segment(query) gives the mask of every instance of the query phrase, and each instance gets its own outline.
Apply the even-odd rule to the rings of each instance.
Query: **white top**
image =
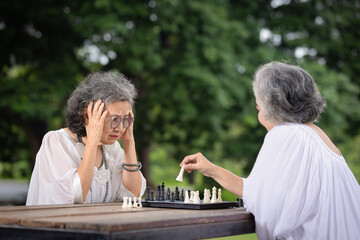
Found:
[[[81,143],[75,142],[63,128],[59,130],[48,132],[44,137],[39,152],[37,153],[35,166],[32,175],[29,187],[26,205],[64,204],[82,203],[82,190],[79,176],[77,170],[81,162],[85,146]],[[103,202],[106,192],[106,183],[108,180],[108,194],[105,202],[121,201],[123,196],[131,197],[135,196],[122,185],[121,177],[123,169],[121,167],[124,160],[124,151],[116,141],[113,145],[105,145],[104,148],[108,170],[105,169],[105,163],[100,168],[94,167],[94,175],[91,186],[91,191],[88,192],[85,203],[96,202]],[[140,196],[142,196],[146,187],[146,181],[142,174],[142,184]]]
[[[331,151],[318,135],[309,127],[299,124],[285,124],[276,126],[267,133],[262,147],[259,153],[255,164],[248,178],[244,180],[243,200],[246,207],[255,217],[257,237],[261,239],[360,239],[360,187],[344,158]]]

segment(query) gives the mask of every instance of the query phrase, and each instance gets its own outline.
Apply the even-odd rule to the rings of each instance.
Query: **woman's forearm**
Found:
[[[141,189],[141,185],[142,179],[141,175],[139,171],[132,172],[132,171],[123,170],[122,177],[122,181],[124,186],[137,197],[139,197]],[[136,156],[135,141],[133,140],[124,142],[124,163],[127,164],[137,164],[137,158]],[[126,166],[126,168],[131,169],[136,169],[139,167]]]
[[[82,161],[77,171],[79,175],[80,180],[83,194],[83,202],[85,202],[85,200],[91,185],[94,173],[94,169],[97,150],[97,146],[98,145],[89,143],[90,144],[85,145],[85,148]]]
[[[213,170],[210,175],[210,176],[224,188],[236,195],[240,197],[242,197],[243,193],[243,179],[227,170],[218,166],[215,166]]]

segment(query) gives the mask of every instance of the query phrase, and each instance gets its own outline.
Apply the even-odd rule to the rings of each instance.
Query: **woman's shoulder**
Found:
[[[53,144],[63,143],[70,144],[68,143],[75,144],[75,142],[65,129],[59,129],[57,130],[53,130],[49,131],[44,135],[43,139],[42,144]]]
[[[56,130],[51,130],[47,132],[44,136],[44,138],[66,138],[70,140],[73,140],[69,133],[63,128]]]
[[[306,135],[313,135],[314,133],[310,131],[309,131],[308,127],[303,124],[295,123],[283,123],[273,127],[268,133],[267,135],[274,136],[287,137],[293,135],[305,134]]]
[[[265,141],[268,140],[275,140],[277,141],[286,139],[290,137],[298,134],[302,131],[300,125],[302,124],[283,123],[285,124],[279,124],[275,126],[267,133],[265,137]]]
[[[269,133],[269,140],[274,141],[274,140],[278,141],[284,141],[285,139],[288,144],[306,145],[310,145],[318,150],[322,150],[322,152],[330,153],[333,156],[342,158],[341,154],[339,155],[340,151],[334,151],[337,149],[335,144],[333,148],[313,129],[309,126],[305,124],[291,123],[284,123],[286,124],[281,124],[274,127]]]

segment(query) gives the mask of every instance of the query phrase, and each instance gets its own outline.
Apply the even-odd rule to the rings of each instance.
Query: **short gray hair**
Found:
[[[259,101],[260,107],[263,107],[265,119],[275,124],[284,122],[303,123],[307,123],[316,121],[320,114],[324,109],[326,105],[326,101],[321,95],[311,75],[300,67],[275,61],[260,66],[256,72],[253,83],[253,88],[255,96]]]
[[[79,84],[70,97],[67,102],[66,117],[67,126],[72,132],[81,136],[86,136],[86,131],[84,126],[83,109],[86,108],[91,101],[95,102],[100,99],[102,100],[105,106],[110,103],[120,101],[127,101],[133,106],[137,93],[134,86],[124,75],[113,72],[96,72],[90,74]]]

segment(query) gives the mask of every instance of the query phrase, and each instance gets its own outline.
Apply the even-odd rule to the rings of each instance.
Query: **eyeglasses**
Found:
[[[133,123],[134,119],[134,118],[128,115],[123,118],[123,119],[119,116],[115,116],[111,118],[105,118],[110,121],[110,127],[114,129],[120,125],[122,123],[124,128],[127,128]]]

